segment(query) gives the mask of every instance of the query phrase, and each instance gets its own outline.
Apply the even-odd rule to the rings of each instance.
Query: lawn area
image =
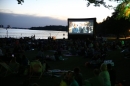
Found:
[[[47,62],[50,66],[51,68],[49,69],[56,69],[69,70],[73,70],[76,66],[80,67],[81,71],[82,75],[83,73],[83,78],[84,80],[89,78],[93,77],[93,68],[86,68],[85,66],[85,62],[89,60],[88,58],[84,58],[79,56],[77,57],[78,56],[74,56],[70,57],[64,57],[69,59],[62,61],[47,61]],[[117,79],[118,81],[125,80],[126,80],[126,84],[128,84],[125,86],[130,86],[130,59],[124,59],[122,54],[121,54],[119,50],[115,50],[117,51],[111,51],[107,52],[107,55],[106,59],[113,60],[115,64],[114,67],[116,71],[117,75]],[[61,78],[48,76],[44,75],[43,75],[41,79],[34,79],[34,78],[29,81],[32,83],[36,82],[37,83],[41,86],[59,86],[59,84],[61,80]],[[9,76],[5,78],[0,78],[0,86],[9,86],[7,85],[15,86],[19,86],[25,79],[24,77],[10,76]],[[29,51],[25,52],[25,54],[30,60],[34,58],[37,54],[38,51],[36,50],[32,51]],[[44,52],[46,53],[44,54],[54,54],[52,53]]]
[[[68,56],[70,57],[64,56],[64,58],[68,58],[67,60],[61,61],[47,61],[48,65],[49,63],[50,69],[55,69],[68,70],[72,70],[76,67],[79,67],[83,76],[83,80],[88,79],[94,76],[93,73],[94,68],[89,68],[85,67],[85,62],[89,61],[89,59],[88,58],[84,58],[80,56]],[[130,86],[130,59],[125,59],[122,54],[121,51],[122,50],[117,50],[113,51],[109,51],[108,50],[106,59],[109,60],[113,60],[114,64],[115,63],[113,68],[116,70],[117,81],[121,81],[125,80],[125,82],[126,86]],[[62,77],[55,77],[43,75],[41,79],[31,79],[30,82],[33,83],[37,83],[41,86],[59,86],[60,80],[61,82]],[[8,85],[15,86],[20,86],[26,78],[21,76],[16,76],[12,75],[7,77],[1,78],[0,76],[0,86],[10,86]],[[27,51],[24,53],[29,59],[30,60],[34,59],[38,52],[37,50],[33,50],[31,51]],[[47,55],[49,54],[50,55],[54,53],[46,52],[44,53]]]

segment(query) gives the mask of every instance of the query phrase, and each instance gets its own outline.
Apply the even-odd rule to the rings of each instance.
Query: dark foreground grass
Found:
[[[93,75],[93,68],[86,68],[85,66],[85,62],[89,60],[89,59],[81,57],[64,57],[69,59],[68,60],[60,61],[47,61],[47,62],[50,66],[51,68],[49,69],[56,69],[69,70],[73,70],[76,66],[80,67],[81,71],[82,75],[83,73],[83,78],[84,80],[92,77]],[[126,84],[128,84],[125,86],[130,86],[130,59],[124,59],[122,53],[121,55],[120,51],[116,50],[117,51],[111,51],[107,52],[107,56],[106,59],[112,59],[114,61],[115,65],[114,67],[116,71],[117,75],[117,80],[119,81],[126,80]],[[31,79],[30,81],[31,83],[35,83],[35,82],[39,84],[41,86],[59,86],[59,84],[61,80],[61,78],[48,76],[44,75],[43,75],[41,79]],[[8,85],[15,86],[19,86],[25,79],[24,77],[10,76],[5,78],[0,78],[0,86],[10,86]],[[37,52],[37,50],[33,50],[35,51],[29,51],[25,52],[26,56],[31,60],[36,56]],[[51,53],[47,53],[46,51],[46,54],[53,54]]]

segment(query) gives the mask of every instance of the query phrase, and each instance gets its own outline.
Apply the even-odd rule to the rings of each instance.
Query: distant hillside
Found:
[[[30,30],[49,30],[62,31],[68,31],[68,27],[66,26],[47,26],[43,27],[31,27]]]

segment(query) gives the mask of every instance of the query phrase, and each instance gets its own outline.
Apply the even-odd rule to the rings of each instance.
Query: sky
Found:
[[[9,25],[13,27],[27,27],[25,28],[32,27],[42,26],[51,25],[62,25],[66,26],[67,24],[67,19],[70,18],[96,18],[97,23],[98,22],[102,22],[107,16],[111,16],[112,12],[114,12],[114,10],[110,9],[108,9],[102,6],[98,7],[94,7],[93,4],[88,7],[86,5],[87,2],[84,0],[24,0],[24,2],[22,5],[18,4],[17,0],[0,0],[0,25],[4,25],[5,26]],[[108,2],[108,3],[113,5],[114,6],[118,5],[117,4],[116,2]],[[107,1],[109,0],[104,0]]]

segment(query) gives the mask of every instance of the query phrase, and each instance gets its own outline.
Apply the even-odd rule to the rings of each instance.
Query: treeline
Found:
[[[39,27],[31,27],[30,30],[48,30],[61,31],[68,31],[68,27],[66,26],[60,26],[50,25],[52,26]]]
[[[5,26],[1,25],[0,24],[0,28],[3,28]]]
[[[115,17],[119,14],[118,13],[116,10],[114,13],[113,12],[111,17],[108,16],[105,20],[104,18],[103,22],[97,24],[96,31],[97,34],[100,34],[104,36],[108,36],[108,34],[111,34],[116,36],[117,38],[117,40],[120,36],[124,36],[125,37],[130,35],[130,20],[128,19],[123,18],[119,19],[118,19]]]

